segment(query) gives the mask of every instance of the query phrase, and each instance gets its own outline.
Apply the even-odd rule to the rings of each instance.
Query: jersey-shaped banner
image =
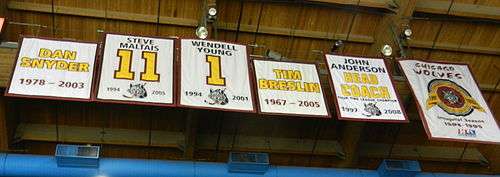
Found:
[[[89,101],[91,96],[92,82],[97,47],[97,43],[86,43],[33,38],[24,37],[22,40],[18,55],[8,90],[6,93],[7,96],[31,97]]]
[[[396,122],[408,122],[408,120],[399,98],[395,91],[391,77],[383,59],[357,57],[333,55],[326,55],[326,61],[333,85],[332,87],[337,105],[336,107],[339,119],[358,121]]]
[[[136,104],[173,105],[173,78],[174,44],[174,40],[161,38],[135,36],[111,34],[107,34],[106,37],[100,73],[100,80],[97,95],[97,99],[101,101],[116,102],[120,102]]]
[[[323,91],[321,87],[319,75],[315,64],[270,61],[260,60],[253,60],[255,70],[256,82],[258,93],[258,97],[260,108],[260,112],[274,114],[291,114],[307,116],[329,117],[329,111],[325,101]]]
[[[203,40],[181,39],[181,68],[180,101],[180,105],[188,107],[195,107],[213,109],[230,110],[250,112],[254,112],[254,107],[249,76],[246,46],[236,44]]]
[[[399,62],[407,78],[416,99],[420,116],[422,119],[424,127],[430,139],[493,143],[500,144],[500,130],[472,75],[467,64],[438,63],[413,60],[403,60]]]

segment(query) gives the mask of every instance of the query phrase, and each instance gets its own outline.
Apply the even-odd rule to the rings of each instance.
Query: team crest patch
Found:
[[[226,105],[229,101],[229,100],[225,92],[225,89],[210,89],[210,93],[208,95],[209,101],[205,100],[205,102],[211,105],[216,105],[214,104],[222,105]]]
[[[362,114],[368,117],[374,116],[378,116],[382,115],[381,111],[380,110],[376,105],[376,103],[370,103],[366,104],[365,102],[364,106],[364,110],[366,113],[366,114],[364,113]]]
[[[128,87],[127,91],[129,95],[123,95],[123,97],[128,98],[146,98],[147,96],[147,90],[145,88],[145,83],[143,84],[129,84],[129,89]]]
[[[462,87],[454,82],[449,80],[439,79],[434,79],[429,82],[428,87],[428,91],[429,95],[426,102],[426,108],[429,109],[436,105],[438,105],[442,110],[451,115],[460,116],[466,116],[472,113],[474,109],[481,112],[485,112],[485,110],[477,103],[475,99],[471,97],[470,93]]]

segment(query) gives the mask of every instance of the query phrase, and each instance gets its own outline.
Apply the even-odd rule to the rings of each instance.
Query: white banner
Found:
[[[3,29],[5,21],[5,18],[1,17],[0,18],[0,34],[2,34]]]
[[[168,39],[112,34],[107,34],[106,36],[101,68],[97,99],[101,100],[134,103],[159,104],[173,104],[173,76],[174,46],[174,39]]]
[[[431,139],[454,140],[478,142],[500,143],[500,130],[469,69],[467,64],[436,63],[413,60],[403,60],[399,62],[407,78],[418,104],[418,109],[429,137]]]
[[[212,41],[205,40],[181,39],[181,65],[180,104],[184,106],[243,111],[254,111],[254,109],[249,77],[247,54],[246,46],[236,44]]]
[[[7,95],[12,95],[36,97],[57,97],[65,99],[90,100],[92,85],[92,81],[94,70],[94,63],[96,55],[97,44],[93,43],[85,43],[32,38],[23,38],[15,65]]]
[[[270,61],[258,60],[253,60],[255,70],[256,82],[260,107],[260,112],[264,113],[293,114],[309,116],[328,117],[330,116],[324,97],[323,91],[321,87],[320,80],[317,70],[316,65],[312,64]]]
[[[360,121],[399,122],[408,122],[405,112],[401,105],[399,98],[395,91],[389,72],[383,59],[354,57],[348,56],[326,55],[326,61],[333,85],[334,95],[336,100],[338,117],[342,119]]]

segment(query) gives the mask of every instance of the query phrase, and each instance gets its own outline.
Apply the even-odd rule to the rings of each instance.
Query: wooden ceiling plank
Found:
[[[390,0],[307,0],[310,2],[314,2],[331,4],[338,5],[345,5],[354,6],[358,5],[364,7],[372,8],[376,8],[381,9],[388,10],[392,11],[394,6],[392,1]]]
[[[82,8],[61,6],[55,6],[55,13],[59,14],[80,16],[98,18],[106,18],[106,12],[108,19],[140,22],[153,23],[157,23],[157,15],[151,15],[134,13],[113,11],[108,11]],[[260,26],[257,33],[264,34],[268,34],[285,36],[289,36],[294,31],[294,36],[301,37],[322,39],[326,36],[328,36],[328,32],[323,32],[307,30],[293,30],[290,28],[280,27]],[[41,4],[11,1],[7,4],[9,9],[39,12],[51,13],[51,6]],[[159,24],[176,25],[180,26],[197,27],[198,21],[194,19],[171,17],[167,16],[159,16]],[[348,40],[346,38],[347,34],[336,34],[331,37],[327,37],[336,40],[337,39],[363,43],[373,43],[373,37],[362,35],[351,35]],[[233,23],[226,23],[220,22],[221,29],[224,30],[237,31],[237,24]],[[256,25],[242,25],[240,27],[240,31],[245,32],[253,32],[257,29]]]
[[[58,125],[58,131],[56,131],[56,125],[52,124],[20,124],[17,129],[15,137],[16,140],[23,141],[27,140],[32,141],[59,142],[76,143],[103,144],[118,145],[145,146],[160,147],[179,148],[179,142],[184,141],[184,135],[180,132],[152,131],[151,135],[155,141],[151,144],[149,144],[149,130],[124,129],[112,128],[91,127],[87,127],[64,125]],[[57,138],[57,133],[59,133],[59,141]]]
[[[461,52],[472,53],[481,54],[500,55],[500,50],[496,48],[466,45],[459,46],[458,44],[447,43],[443,42],[437,42],[433,45],[433,41],[425,41],[413,40],[409,42],[409,47],[428,49],[435,49],[447,51]]]
[[[415,11],[423,13],[440,14],[456,16],[463,17],[474,18],[487,19],[500,20],[500,7],[491,6],[483,5],[479,5],[463,3],[454,2],[448,14],[448,8],[450,7],[451,1],[426,0],[419,0],[416,7]]]

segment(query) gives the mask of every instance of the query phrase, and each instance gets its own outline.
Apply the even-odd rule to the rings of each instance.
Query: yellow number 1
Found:
[[[206,62],[210,63],[209,64],[209,76],[207,76],[206,80],[208,85],[225,86],[225,79],[226,78],[222,77],[221,66],[221,57],[219,56],[206,55]]]
[[[132,57],[133,51],[131,50],[120,49],[117,51],[117,55],[120,59],[119,62],[119,66],[118,70],[115,70],[114,77],[116,79],[121,79],[134,80],[134,74],[131,70],[132,66]],[[159,81],[160,75],[155,71],[157,71],[156,67],[157,63],[157,53],[153,52],[143,51],[142,53],[142,57],[145,61],[144,68],[144,72],[141,71],[140,80],[145,81],[150,81],[155,82]]]
[[[132,50],[119,49],[118,51],[117,49],[117,55],[120,59],[119,62],[119,66],[118,70],[115,70],[114,77],[114,78],[119,79],[123,79],[134,80],[134,73],[131,72],[131,70]]]
[[[156,60],[157,56],[156,52],[148,52],[144,51],[142,54],[142,57],[145,61],[144,72],[141,72],[141,80],[146,81],[159,81],[159,74],[156,73]]]

